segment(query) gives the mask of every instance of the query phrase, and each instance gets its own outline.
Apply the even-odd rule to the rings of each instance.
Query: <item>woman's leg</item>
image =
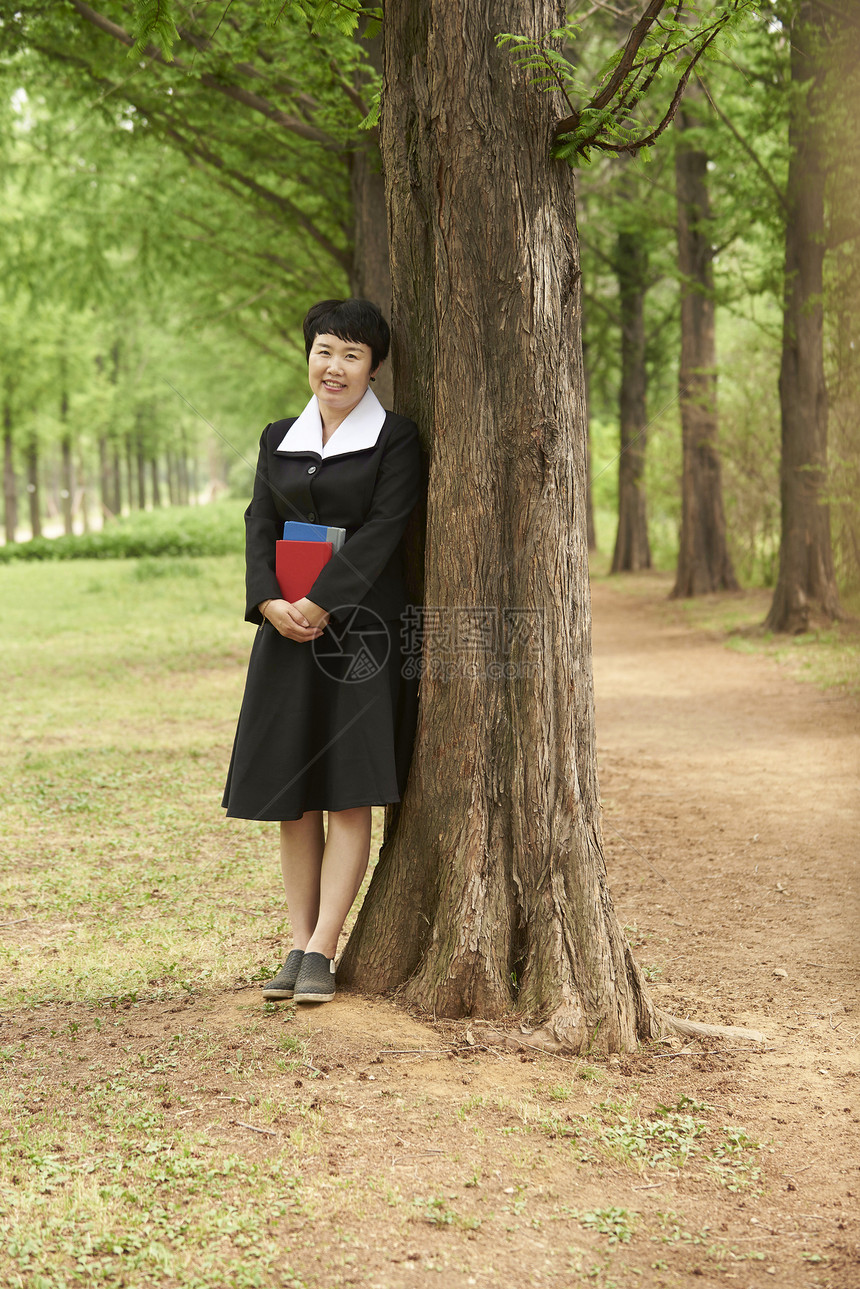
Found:
[[[295,947],[304,950],[317,924],[320,910],[320,878],[324,848],[323,811],[306,811],[299,820],[282,821],[280,825],[280,852],[283,881],[291,922]]]
[[[371,833],[371,806],[364,806],[346,810],[328,812],[328,828],[319,881],[319,908],[317,922],[312,934],[303,947],[297,939],[296,944],[310,952],[321,953],[330,959],[335,957],[339,936],[348,913],[360,888],[368,864]]]

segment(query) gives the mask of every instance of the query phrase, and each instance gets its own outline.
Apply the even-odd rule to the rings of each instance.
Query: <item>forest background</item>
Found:
[[[255,4],[176,6],[176,40],[157,25],[131,50],[145,8],[103,3],[97,10],[75,0],[63,6],[3,5],[0,252],[3,262],[1,337],[5,556],[236,549],[241,544],[240,501],[249,495],[252,459],[262,423],[303,406],[307,396],[299,320],[313,299],[356,292],[388,303],[384,200],[373,118],[379,77],[375,23],[350,6]],[[683,336],[682,295],[714,304],[717,399],[708,443],[720,459],[730,585],[773,586],[780,543],[780,373],[790,112],[804,88],[792,85],[787,3],[750,7],[740,28],[700,63],[676,120],[655,145],[630,158],[597,151],[575,171],[582,248],[594,543],[620,570],[677,565],[682,505],[681,411],[690,382],[680,370]],[[845,126],[844,94],[824,95],[821,172],[825,199],[823,320],[829,439],[822,499],[830,511],[835,576],[843,612],[857,607],[859,590],[858,478],[857,230],[849,198],[856,149]],[[574,13],[566,53],[585,81],[597,75],[637,11],[600,3]],[[705,200],[694,216],[694,232],[706,243],[705,272],[696,282],[679,259],[679,154],[686,150],[701,168]],[[186,510],[131,523],[138,512],[198,504],[227,497],[228,510],[195,529]],[[84,535],[105,527],[102,538],[47,543],[59,533]]]

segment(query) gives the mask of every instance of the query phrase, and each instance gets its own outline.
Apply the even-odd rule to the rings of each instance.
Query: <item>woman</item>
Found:
[[[323,1002],[335,997],[335,953],[343,923],[363,880],[369,857],[372,806],[398,801],[404,791],[414,732],[418,690],[401,669],[400,617],[406,605],[400,540],[420,491],[419,433],[413,421],[384,410],[369,386],[389,349],[389,329],[378,308],[364,299],[325,300],[310,308],[303,325],[312,398],[299,417],[270,423],[262,434],[252,502],[246,512],[246,620],[258,623],[223,801],[228,816],[280,821],[281,868],[295,943],[278,975],[263,987],[264,998]],[[303,597],[292,604],[282,597],[275,572],[276,543],[287,519],[346,529],[346,538]]]

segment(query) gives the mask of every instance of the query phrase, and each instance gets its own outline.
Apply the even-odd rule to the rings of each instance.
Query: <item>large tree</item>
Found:
[[[785,260],[782,356],[779,383],[782,428],[781,485],[781,536],[778,579],[766,624],[771,630],[797,632],[839,616],[840,608],[833,563],[828,498],[827,436],[828,404],[823,348],[824,262],[827,247],[825,197],[828,164],[823,100],[827,73],[829,4],[816,0],[797,0],[791,23],[791,96],[789,102],[789,164],[786,194]]]
[[[421,715],[408,789],[346,952],[342,971],[360,987],[376,991],[405,983],[406,997],[446,1015],[504,1016],[513,1009],[544,1023],[543,1036],[577,1050],[627,1047],[656,1032],[654,1012],[613,910],[603,856],[596,771],[585,499],[585,407],[580,334],[580,273],[571,172],[550,157],[554,109],[496,49],[493,34],[513,30],[541,36],[563,19],[562,7],[548,0],[527,6],[515,0],[391,0],[386,8],[382,140],[391,242],[398,406],[418,421],[430,450],[425,592],[426,606]]]
[[[628,1048],[659,1031],[657,1016],[613,909],[604,862],[596,766],[586,519],[586,412],[581,340],[581,280],[572,175],[552,157],[550,142],[561,126],[552,99],[533,93],[523,72],[502,59],[492,36],[509,30],[540,38],[563,19],[563,7],[551,0],[389,0],[385,14],[381,144],[388,202],[398,407],[417,420],[430,454],[425,557],[421,709],[410,779],[340,968],[345,978],[370,992],[403,986],[402,996],[441,1015],[501,1017],[515,1010],[535,1026],[529,1041],[581,1051]],[[618,64],[636,62],[635,35]]]
[[[648,533],[645,470],[647,443],[647,388],[645,302],[648,283],[647,240],[640,231],[629,226],[619,230],[616,239],[614,261],[618,284],[618,307],[620,326],[619,412],[620,444],[618,463],[618,523],[611,567],[613,573],[644,570],[651,567],[651,554]]]
[[[681,413],[683,458],[682,481],[682,518],[674,597],[688,597],[720,590],[734,590],[738,587],[728,549],[718,442],[717,382],[712,222],[708,186],[708,155],[697,131],[698,113],[705,97],[698,83],[688,88],[688,96],[676,118],[677,134],[675,156],[677,211],[678,266],[681,300],[681,351],[679,369],[679,404]]]

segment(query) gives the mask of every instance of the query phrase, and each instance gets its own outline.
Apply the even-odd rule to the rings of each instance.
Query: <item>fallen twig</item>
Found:
[[[413,1152],[405,1156],[392,1157],[391,1166],[395,1166],[424,1156],[436,1154],[441,1155],[445,1153],[443,1150],[432,1149],[418,1152]]]
[[[665,1182],[661,1181],[660,1182],[652,1183],[640,1186],[634,1186],[631,1188],[635,1191],[642,1191],[659,1187],[665,1185]]]
[[[35,915],[31,915],[31,916],[19,918],[11,921],[0,923],[0,927],[6,927],[11,926],[25,922],[35,920]]]
[[[302,1063],[304,1067],[309,1069],[321,1077],[326,1078],[330,1076],[315,1066],[310,1061],[306,1061]]]
[[[385,1055],[401,1055],[405,1054],[412,1055],[426,1054],[439,1055],[443,1055],[449,1052],[457,1050],[454,1046],[438,1049],[381,1049],[377,1054],[378,1059]]]
[[[246,1122],[237,1120],[230,1121],[235,1125],[249,1130],[259,1134],[275,1137],[278,1135],[275,1131],[257,1127]]]
[[[699,1051],[681,1050],[676,1052],[658,1053],[651,1053],[652,1059],[663,1059],[682,1056],[694,1056],[717,1055],[727,1052],[746,1052],[752,1054],[757,1054],[779,1050],[775,1047],[759,1048],[740,1048],[733,1047],[720,1049],[704,1049]]]

